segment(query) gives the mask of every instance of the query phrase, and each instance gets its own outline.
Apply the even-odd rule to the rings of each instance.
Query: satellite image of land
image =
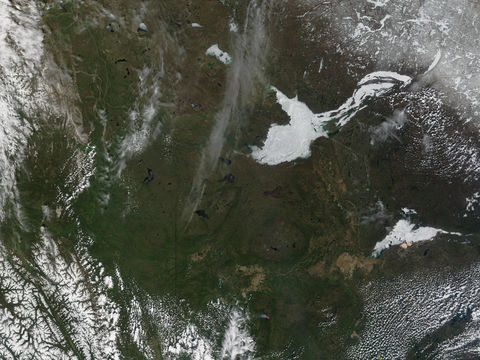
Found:
[[[471,0],[0,0],[0,359],[23,360],[309,360],[480,359],[480,2]]]

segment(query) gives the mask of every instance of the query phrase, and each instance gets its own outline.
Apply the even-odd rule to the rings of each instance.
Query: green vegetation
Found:
[[[47,34],[46,45],[60,69],[71,77],[73,87],[78,95],[71,104],[80,110],[84,132],[88,135],[88,143],[72,140],[73,124],[58,121],[41,125],[32,138],[25,168],[19,175],[22,200],[33,229],[43,223],[67,251],[73,248],[77,239],[75,222],[62,207],[61,215],[46,220],[40,210],[43,204],[54,210],[65,205],[57,198],[58,191],[71,191],[66,180],[77,164],[75,156],[87,154],[95,149],[96,172],[89,180],[91,186],[72,202],[84,231],[95,239],[90,251],[112,274],[116,265],[126,277],[148,294],[186,299],[194,310],[201,311],[210,300],[219,298],[247,305],[252,314],[271,314],[269,322],[252,317],[250,324],[256,338],[259,357],[281,349],[291,342],[296,349],[303,349],[302,359],[338,359],[346,345],[357,340],[353,334],[361,325],[361,300],[356,288],[369,272],[354,264],[351,273],[336,262],[340,255],[348,253],[362,265],[390,219],[368,222],[362,220],[375,205],[380,195],[389,191],[390,167],[381,163],[371,149],[367,124],[377,121],[370,113],[365,113],[330,140],[320,139],[312,145],[312,158],[274,167],[261,166],[248,157],[247,144],[259,145],[270,124],[288,122],[266,84],[256,84],[265,90],[252,94],[251,103],[234,113],[242,119],[236,129],[229,129],[222,155],[233,162],[229,165],[221,162],[205,179],[206,189],[197,208],[206,216],[194,213],[190,222],[181,216],[201,157],[223,99],[228,68],[203,54],[211,43],[230,44],[228,31],[229,9],[212,0],[196,4],[175,0],[150,3],[143,20],[148,26],[148,33],[138,33],[130,15],[141,11],[128,1],[108,1],[109,7],[122,21],[98,15],[100,2],[87,5],[73,1],[59,5],[53,2],[44,17]],[[322,79],[304,80],[298,71],[314,60],[294,47],[303,45],[296,37],[298,24],[291,20],[277,37],[271,39],[272,56],[264,71],[269,82],[291,95],[298,93],[316,112],[336,108],[351,91],[354,81],[342,74],[343,60],[329,47],[316,49],[326,53],[324,61],[338,64],[334,71],[322,73]],[[161,95],[154,101],[157,110],[147,131],[152,140],[142,151],[124,159],[120,154],[121,142],[136,128],[129,115],[133,109],[140,114],[154,96],[156,86]],[[125,342],[122,349],[129,358],[142,358],[133,344]],[[17,254],[27,253],[31,239],[15,250]],[[118,292],[114,295],[119,302],[128,303],[127,295]],[[194,30],[189,24],[199,18],[204,28]],[[119,178],[116,164],[124,160],[126,166]],[[148,168],[153,170],[154,180],[145,184]],[[393,211],[401,205],[393,200],[386,205]],[[234,174],[234,182],[223,180],[227,174]],[[146,81],[140,81],[145,69],[149,70]],[[243,14],[245,5],[239,4],[238,14]],[[160,130],[157,137],[151,136],[157,126]],[[376,178],[387,179],[378,184]],[[327,84],[336,84],[334,91]]]

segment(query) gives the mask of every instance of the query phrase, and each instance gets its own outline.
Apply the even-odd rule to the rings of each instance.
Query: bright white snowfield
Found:
[[[413,243],[428,240],[440,233],[458,235],[462,235],[458,233],[450,233],[441,229],[437,229],[432,227],[423,227],[412,224],[409,220],[401,219],[397,223],[386,237],[375,245],[374,251],[372,252],[372,256],[378,256],[385,250],[395,245],[399,245],[405,243],[409,245]]]
[[[312,141],[321,136],[328,137],[327,133],[321,126],[316,129],[315,125],[318,121],[317,115],[312,112],[305,103],[299,101],[297,97],[290,99],[284,94],[277,89],[273,88],[276,91],[277,101],[289,116],[291,120],[288,125],[281,125],[273,124],[269,130],[263,149],[255,147],[252,154],[253,158],[260,163],[271,165],[275,165],[298,158],[306,158],[310,156],[310,145]]]
[[[311,142],[320,137],[329,137],[324,128],[326,124],[331,122],[340,128],[347,124],[365,105],[366,101],[386,95],[396,88],[403,88],[411,83],[412,79],[408,76],[386,71],[380,71],[368,74],[360,80],[352,96],[348,99],[338,109],[318,114],[314,114],[305,103],[299,101],[297,97],[290,99],[276,88],[272,88],[276,93],[278,102],[290,118],[289,124],[285,125],[272,124],[268,132],[263,148],[253,147],[252,157],[261,164],[274,165],[295,160],[299,158],[307,158],[311,155],[310,146]]]
[[[34,251],[34,259],[28,264],[37,272],[31,273],[26,270],[27,264],[19,258],[12,257],[4,247],[0,245],[0,283],[5,301],[12,306],[0,310],[0,339],[0,358],[7,359],[120,359],[117,346],[119,307],[108,298],[108,290],[112,287],[111,278],[104,275],[102,264],[97,263],[83,250],[78,248],[74,262],[70,256],[64,257],[45,229],[41,229],[42,239]]]
[[[1,173],[0,182],[0,219],[3,219],[6,202],[14,199],[16,192],[15,168],[22,162],[22,156],[31,128],[27,122],[21,119],[17,111],[20,106],[25,112],[30,113],[45,102],[40,91],[32,91],[28,82],[39,72],[34,68],[41,63],[43,52],[42,44],[43,38],[42,32],[36,27],[39,16],[37,9],[33,3],[21,7],[22,11],[12,6],[9,0],[0,0],[0,7],[0,138],[0,169]],[[45,85],[40,81],[40,89]]]
[[[32,252],[32,260],[21,259],[11,254],[4,245],[0,243],[0,287],[5,304],[0,311],[0,359],[62,359],[90,358],[118,359],[118,352],[116,348],[118,309],[108,298],[109,280],[103,273],[103,267],[89,256],[83,247],[78,247],[75,254],[61,254],[56,244],[45,229],[38,229],[39,239]],[[0,0],[0,7],[0,145],[0,170],[1,174],[0,207],[0,220],[7,218],[21,218],[22,209],[18,204],[15,175],[16,168],[21,165],[31,127],[18,113],[19,108],[35,122],[38,116],[65,115],[49,96],[49,83],[42,73],[46,64],[43,42],[43,33],[39,24],[40,14],[33,1],[19,1],[14,3],[7,0]],[[83,168],[71,176],[72,186],[77,193],[63,193],[66,204],[88,185],[88,174],[83,175]],[[16,214],[2,213],[6,203],[11,201],[15,204]],[[43,206],[45,216],[51,216],[52,210]],[[69,92],[62,88],[65,98]]]
[[[214,44],[206,50],[206,55],[215,57],[220,61],[225,64],[229,64],[233,61],[231,57],[228,53],[223,51],[219,48],[218,44]]]

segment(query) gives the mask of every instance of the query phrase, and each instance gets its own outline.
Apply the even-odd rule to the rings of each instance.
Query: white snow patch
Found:
[[[404,214],[407,215],[416,215],[417,213],[414,209],[410,209],[406,207],[405,207],[401,209]]]
[[[80,353],[83,359],[120,359],[120,354],[117,348],[119,309],[117,305],[108,298],[103,266],[91,258],[84,249],[77,248],[75,254],[62,254],[48,232],[42,227],[40,233],[40,242],[34,247],[31,260],[21,260],[10,253],[0,244],[0,285],[4,299],[11,306],[0,309],[0,357],[7,359],[77,359],[76,353]],[[26,271],[28,267],[34,271]]]
[[[311,142],[320,137],[329,137],[324,127],[327,123],[332,122],[340,128],[347,124],[364,105],[367,100],[385,95],[392,91],[396,87],[404,87],[411,83],[411,77],[387,71],[377,71],[369,74],[360,80],[352,96],[342,105],[338,109],[318,114],[314,114],[305,103],[299,101],[297,97],[290,99],[276,88],[272,88],[276,93],[278,102],[290,118],[289,124],[285,125],[272,124],[268,132],[263,148],[253,147],[252,157],[258,162],[263,164],[274,165],[294,160],[298,158],[306,158],[311,155],[310,148]]]
[[[190,25],[194,28],[202,28],[203,26],[198,23],[193,23]]]
[[[229,28],[230,32],[234,32],[234,33],[238,32],[238,26],[232,19],[229,24]]]
[[[385,7],[390,0],[366,0],[367,2],[375,6],[374,7],[374,8],[379,7]]]
[[[297,97],[290,99],[284,94],[277,89],[273,88],[276,91],[277,101],[290,118],[290,123],[286,125],[273,124],[269,130],[263,148],[253,147],[252,156],[257,162],[270,165],[276,165],[286,161],[291,161],[300,158],[306,158],[310,156],[310,146],[311,142],[321,136],[327,137],[327,132],[320,128],[316,130],[315,125],[318,121],[317,115],[312,112],[305,103],[299,101]]]
[[[232,59],[230,55],[226,52],[223,51],[219,48],[218,44],[214,44],[206,50],[205,55],[210,56],[216,57],[218,60],[225,64],[229,64],[232,63]]]
[[[376,244],[372,253],[372,256],[379,256],[381,252],[395,245],[406,243],[408,244],[428,240],[434,238],[438,233],[457,235],[462,235],[459,233],[453,233],[431,227],[421,227],[411,223],[409,220],[401,219],[397,223],[387,236],[381,241]]]
[[[0,170],[1,174],[0,183],[0,220],[4,217],[5,206],[8,201],[16,198],[17,193],[15,173],[17,167],[21,164],[28,137],[31,133],[31,125],[20,116],[18,109],[34,119],[37,115],[37,110],[42,111],[51,108],[44,92],[46,86],[44,80],[40,75],[43,62],[43,33],[39,26],[40,15],[33,1],[19,4],[6,0],[0,0]]]

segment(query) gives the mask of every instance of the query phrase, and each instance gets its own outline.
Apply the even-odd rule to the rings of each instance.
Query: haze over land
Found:
[[[25,1],[0,0],[0,276],[0,358],[13,359],[354,359],[428,358],[451,359],[478,357],[478,315],[480,179],[478,36],[480,9],[476,1],[363,0],[359,1],[265,0]]]

